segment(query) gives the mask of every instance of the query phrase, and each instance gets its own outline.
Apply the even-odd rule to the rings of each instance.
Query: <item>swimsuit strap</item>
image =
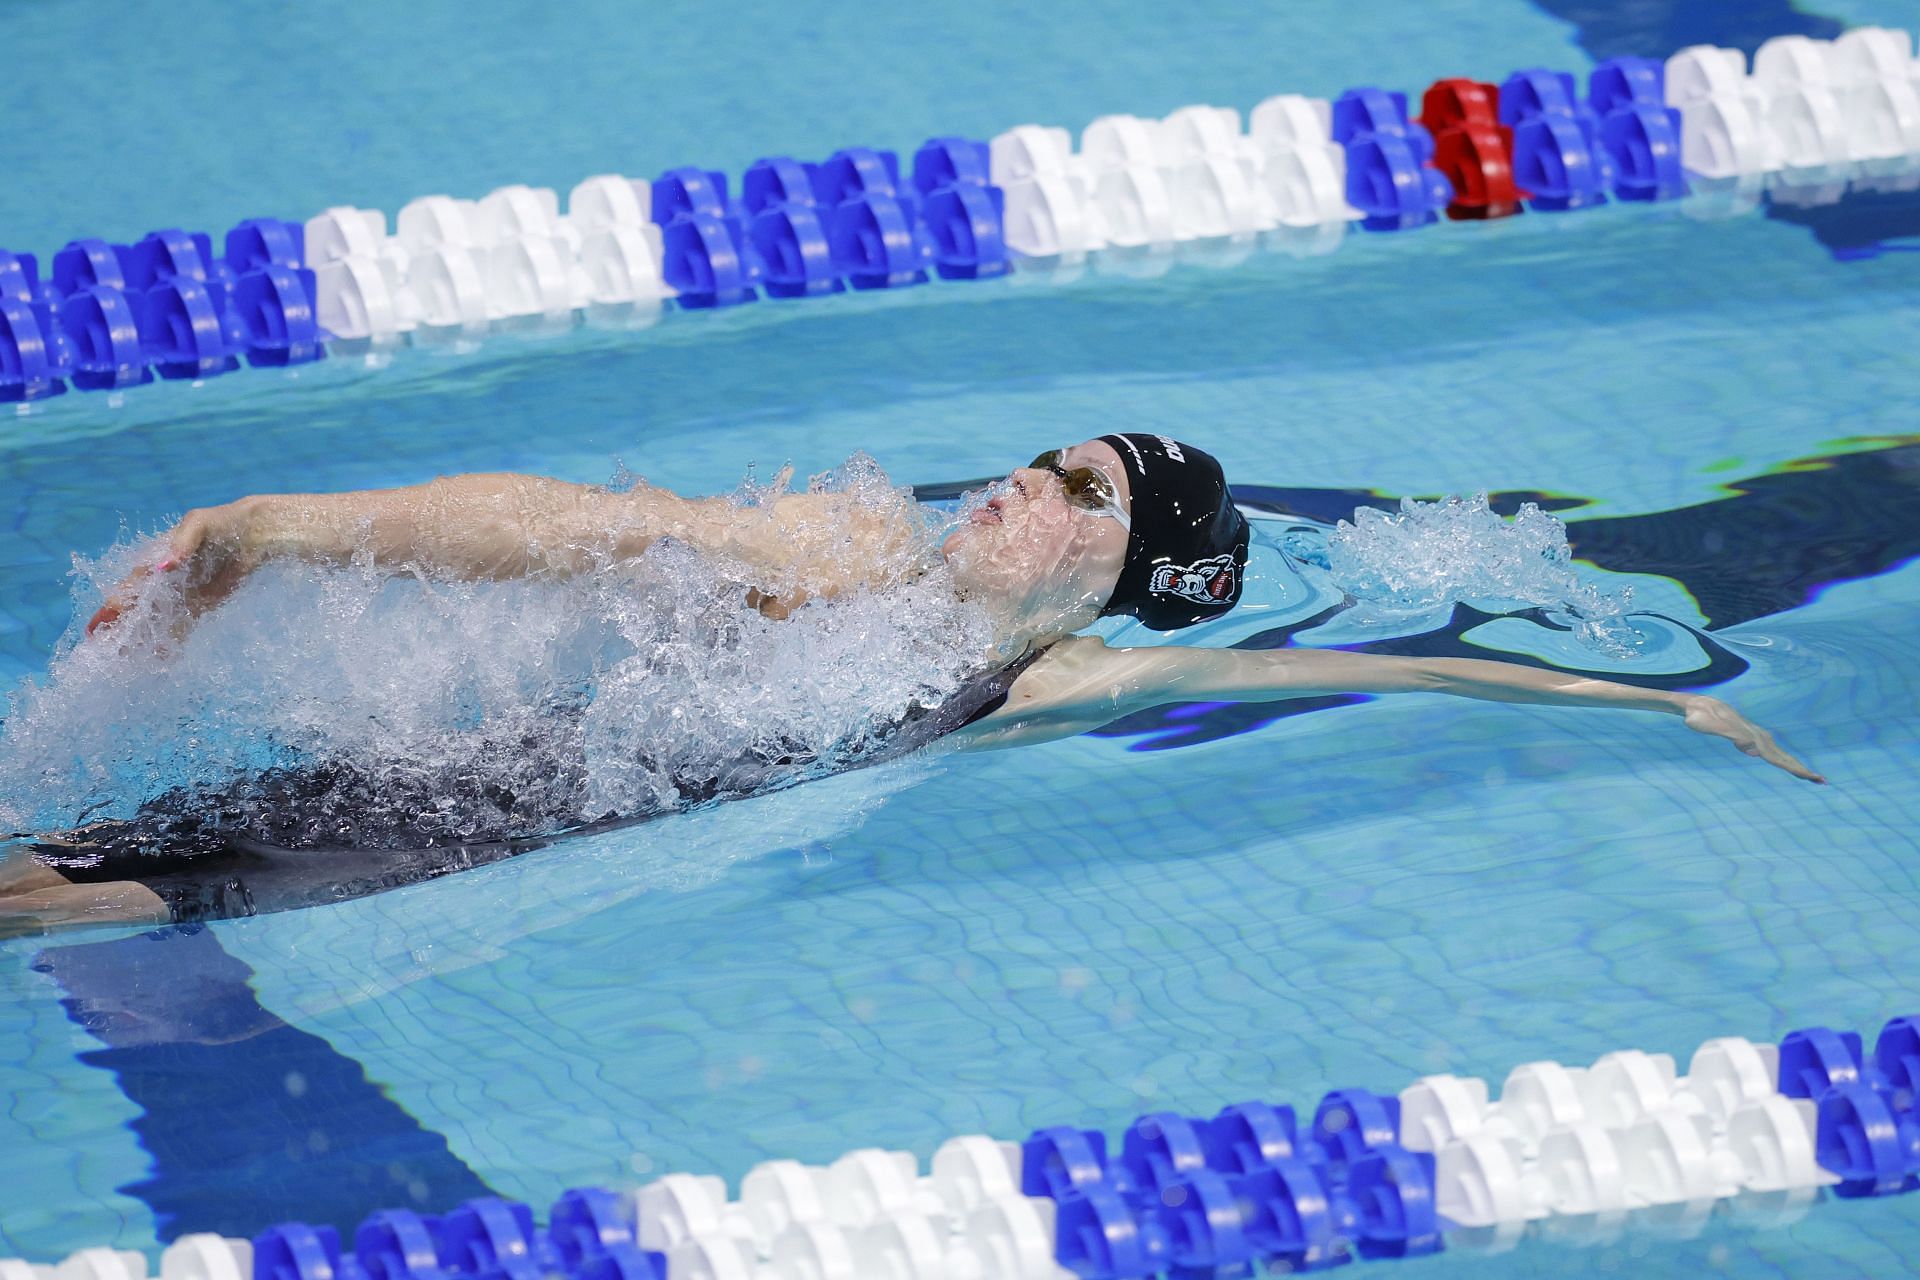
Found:
[[[1004,705],[1011,686],[1044,652],[1044,648],[1032,648],[1011,663],[978,679],[961,694],[978,690],[979,701],[953,729],[963,728],[979,721],[999,710]]]

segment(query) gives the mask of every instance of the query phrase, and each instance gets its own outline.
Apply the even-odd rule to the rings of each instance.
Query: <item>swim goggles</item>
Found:
[[[1030,469],[1047,471],[1060,479],[1067,502],[1078,509],[1111,517],[1128,533],[1131,529],[1130,518],[1120,501],[1119,495],[1112,479],[1099,469],[1089,466],[1069,467],[1063,466],[1064,450],[1054,449],[1040,454],[1030,465]]]

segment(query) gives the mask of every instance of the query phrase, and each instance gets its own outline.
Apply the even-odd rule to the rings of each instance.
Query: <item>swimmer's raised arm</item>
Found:
[[[786,494],[762,508],[744,509],[721,498],[687,498],[649,485],[625,492],[511,472],[445,476],[410,487],[328,494],[258,495],[188,513],[167,536],[167,550],[156,565],[141,567],[119,586],[89,624],[89,632],[127,609],[151,572],[178,573],[182,599],[190,616],[218,605],[257,567],[275,558],[344,565],[361,559],[383,569],[411,569],[472,581],[571,575],[638,555],[659,538],[670,537],[730,558],[766,580],[748,598],[777,617],[810,596],[830,595],[863,576],[865,562],[905,546],[912,532],[903,528],[865,528],[860,517],[823,509],[843,500],[835,494]]]
[[[363,556],[382,568],[417,567],[468,580],[509,579],[544,573],[566,576],[581,572],[597,560],[637,553],[658,534],[656,506],[672,496],[649,490],[644,504],[633,495],[536,476],[507,473],[444,476],[416,486],[335,494],[259,495],[213,511],[233,511],[232,525],[246,554],[259,561],[286,558],[341,564]],[[197,531],[194,512],[170,536],[174,551]]]
[[[1710,696],[1643,688],[1598,678],[1491,660],[1402,657],[1316,649],[1242,650],[1168,646],[1117,650],[1092,637],[1079,637],[1054,647],[1014,684],[1003,708],[980,722],[972,745],[991,747],[1085,732],[1131,712],[1174,701],[1272,701],[1339,693],[1375,694],[1429,692],[1492,701],[1663,712],[1681,716],[1689,729],[1729,741],[1740,750],[1807,781],[1826,781],[1727,704]]]
[[[618,554],[646,536],[644,525],[622,510],[625,494],[533,476],[493,473],[444,477],[410,487],[327,494],[256,494],[227,504],[190,511],[167,535],[167,550],[157,564],[136,569],[89,624],[89,631],[117,617],[131,602],[149,572],[178,573],[183,602],[191,615],[216,606],[257,567],[276,558],[345,565],[359,556],[384,569],[413,566],[463,579],[504,579],[545,571],[576,572],[591,554]]]

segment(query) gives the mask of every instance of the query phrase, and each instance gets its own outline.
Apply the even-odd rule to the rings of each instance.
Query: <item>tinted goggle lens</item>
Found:
[[[1036,457],[1030,465],[1031,469],[1048,471],[1060,479],[1066,498],[1075,506],[1091,511],[1119,511],[1118,495],[1107,475],[1092,467],[1066,467],[1063,463],[1063,450],[1049,450]]]

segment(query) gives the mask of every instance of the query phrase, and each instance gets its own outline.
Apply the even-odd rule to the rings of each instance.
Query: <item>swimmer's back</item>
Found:
[[[454,840],[401,825],[379,827],[378,848],[306,837],[318,824],[301,817],[307,811],[337,823],[343,790],[362,796],[371,811],[394,815],[431,807],[433,786],[414,778],[415,795],[378,795],[383,784],[348,765],[330,761],[253,780],[244,802],[228,795],[168,793],[128,819],[102,821],[28,845],[34,860],[76,884],[138,883],[157,894],[176,923],[249,916],[345,901],[479,867],[543,847],[566,835],[602,830],[661,816],[670,809],[595,818],[582,813],[548,831],[479,831]],[[907,755],[931,743],[993,721],[1048,651],[1033,649],[1010,664],[976,674],[939,705],[905,716],[875,749],[850,764],[856,768]],[[725,778],[685,778],[678,809],[761,794],[806,780],[819,762],[775,746],[728,769]],[[222,825],[240,803],[260,804],[265,796],[277,819],[271,831]],[[454,779],[452,791],[471,790],[471,778]],[[564,749],[547,765],[567,768]]]

